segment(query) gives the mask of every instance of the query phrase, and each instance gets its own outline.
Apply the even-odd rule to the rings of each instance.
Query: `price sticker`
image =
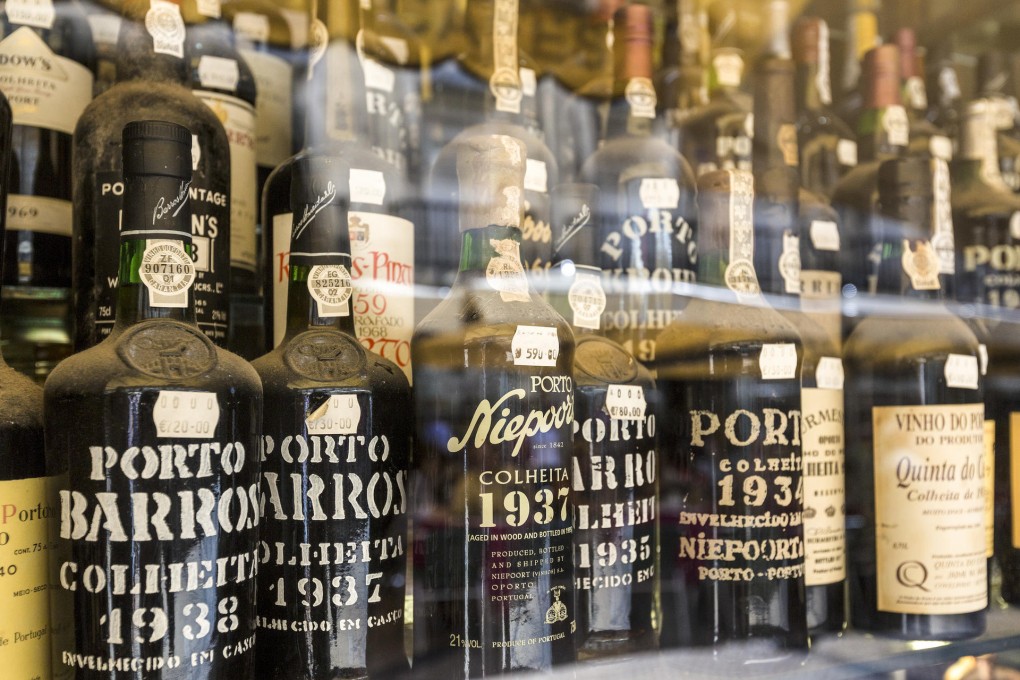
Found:
[[[233,26],[235,33],[239,36],[252,42],[259,43],[268,41],[270,34],[270,24],[269,19],[266,15],[250,12],[239,12],[234,16]]]
[[[383,173],[378,171],[351,168],[349,176],[349,193],[352,203],[363,203],[377,205],[383,205],[386,191],[386,185]]]
[[[305,423],[308,433],[313,434],[344,435],[356,434],[361,418],[361,408],[356,394],[336,394],[330,396],[324,403],[307,416]]]
[[[375,60],[368,57],[362,57],[362,66],[365,79],[365,83],[368,88],[374,89],[389,93],[393,92],[395,84],[395,75],[394,71]]]
[[[846,139],[840,139],[837,143],[836,152],[838,161],[841,165],[853,167],[857,165],[858,161],[858,149],[857,144],[854,140]]]
[[[842,390],[844,386],[844,371],[841,359],[833,357],[821,357],[816,368],[815,375],[817,387],[821,389]]]
[[[198,68],[199,79],[203,87],[231,91],[236,91],[239,78],[239,66],[237,60],[207,55],[202,55],[199,61]]]
[[[645,178],[641,180],[639,195],[643,206],[647,209],[676,209],[679,203],[680,189],[676,179],[670,178]]]
[[[3,8],[9,22],[16,25],[24,25],[47,29],[52,28],[56,15],[56,11],[52,0],[6,0]]]
[[[762,378],[767,380],[792,379],[796,378],[797,360],[796,345],[789,343],[763,344],[759,359],[759,364]]]
[[[524,181],[524,187],[526,190],[533,191],[540,193],[547,193],[548,189],[548,175],[546,163],[543,161],[530,158],[526,160],[526,169]]]
[[[836,252],[840,251],[840,237],[837,223],[832,221],[820,220],[813,220],[810,226],[810,238],[815,249]]]
[[[634,421],[644,420],[647,406],[642,386],[626,385],[610,385],[607,390],[606,405],[606,410],[612,419]]]
[[[978,389],[979,364],[978,357],[969,355],[949,354],[945,365],[944,376],[948,387],[974,390]]]
[[[153,410],[153,416],[157,437],[164,438],[213,439],[220,415],[220,410],[217,395],[211,392],[183,391],[169,391],[165,390],[160,392]]]
[[[551,327],[523,326],[518,326],[513,337],[511,348],[514,366],[555,366],[558,358],[559,350],[559,342],[556,329]]]

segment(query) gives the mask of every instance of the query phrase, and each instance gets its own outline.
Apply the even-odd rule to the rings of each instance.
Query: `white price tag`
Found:
[[[239,12],[235,15],[233,26],[235,33],[239,36],[252,42],[264,42],[268,41],[270,33],[270,24],[268,16],[251,12]]]
[[[837,159],[840,164],[846,166],[856,166],[858,162],[858,151],[857,144],[854,140],[846,139],[840,139],[837,144],[836,150],[837,154]]]
[[[164,390],[160,392],[153,410],[153,418],[158,437],[163,438],[213,439],[220,415],[217,395],[212,392],[182,391]]]
[[[548,176],[546,162],[530,158],[526,160],[526,169],[524,181],[524,189],[544,194],[548,192]]]
[[[386,192],[386,185],[383,173],[379,171],[358,169],[351,168],[349,178],[349,193],[352,203],[363,203],[377,205],[383,205]]]
[[[978,378],[979,374],[978,357],[969,355],[949,354],[944,371],[947,387],[966,389],[978,389]]]
[[[361,417],[361,409],[356,394],[340,394],[330,396],[324,403],[307,416],[305,423],[309,434],[347,435],[356,434]]]
[[[556,366],[559,350],[559,343],[556,329],[552,327],[522,326],[517,327],[511,346],[514,366]]]
[[[844,386],[844,371],[841,359],[833,357],[821,357],[816,368],[815,375],[816,383],[817,387],[821,389],[842,390]]]
[[[55,18],[56,11],[52,0],[7,0],[4,4],[4,10],[10,24],[31,26],[46,29],[52,28]]]
[[[810,237],[815,250],[836,251],[840,251],[840,238],[838,226],[835,222],[820,220],[813,220],[810,226]]]
[[[107,45],[116,46],[119,36],[122,20],[119,15],[111,14],[96,14],[88,16],[88,21],[92,34],[94,42],[101,45]]]
[[[796,378],[797,360],[796,345],[788,343],[780,344],[766,344],[762,346],[759,362],[762,378],[767,380],[790,379]]]
[[[237,60],[207,55],[202,55],[199,61],[198,70],[199,79],[203,87],[231,91],[236,91],[239,78],[239,66]]]
[[[362,67],[366,86],[371,89],[380,90],[388,93],[392,93],[395,85],[395,76],[394,71],[375,60],[367,57],[362,58]]]
[[[607,390],[606,409],[612,419],[634,421],[640,421],[644,419],[647,405],[642,387],[629,385],[610,385]]]
[[[379,40],[387,47],[399,64],[406,64],[410,56],[410,49],[406,40],[399,38],[388,36],[379,36]]]
[[[680,193],[678,182],[672,178],[643,178],[640,183],[639,194],[642,204],[647,209],[676,209],[679,203]]]

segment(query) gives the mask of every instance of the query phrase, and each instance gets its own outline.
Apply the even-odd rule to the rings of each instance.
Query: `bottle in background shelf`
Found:
[[[859,630],[913,640],[946,640],[972,637],[983,633],[988,602],[984,484],[984,408],[978,341],[971,330],[947,310],[941,300],[939,258],[929,239],[936,233],[934,199],[938,159],[907,158],[883,162],[879,171],[879,242],[882,246],[876,291],[880,295],[901,299],[893,315],[870,314],[858,324],[845,345],[847,424],[853,435],[847,443],[848,528],[849,588],[852,624]],[[953,523],[931,522],[935,514],[959,518]]]
[[[866,96],[867,80],[865,76],[865,55],[879,45],[878,17],[877,13],[880,8],[879,0],[851,0],[847,12],[847,21],[844,42],[844,57],[840,74],[840,95],[837,99],[837,111],[841,119],[853,127],[857,127],[859,114],[867,107]]]
[[[412,486],[414,509],[414,671],[430,677],[479,677],[526,670],[541,671],[574,661],[575,597],[570,461],[575,402],[573,380],[574,340],[568,324],[530,289],[520,254],[525,148],[519,140],[500,134],[467,138],[458,151],[461,205],[462,257],[458,277],[448,297],[417,327],[412,343],[416,437]]]
[[[699,178],[699,283],[712,287],[712,295],[692,298],[681,317],[659,336],[657,359],[661,464],[662,595],[663,607],[662,643],[664,647],[710,647],[715,660],[727,668],[741,668],[747,663],[798,663],[809,648],[805,606],[801,403],[802,344],[795,329],[764,302],[754,269],[753,178],[750,173],[733,170],[711,172]],[[718,547],[725,544],[731,552],[719,554]]]
[[[693,174],[683,157],[653,133],[656,95],[651,82],[651,13],[646,5],[628,5],[617,12],[614,23],[615,76],[605,144],[586,161],[582,169],[582,180],[600,187],[600,201],[595,213],[598,222],[599,258],[608,303],[601,323],[607,337],[623,346],[645,365],[655,361],[655,337],[679,314],[676,290],[694,282],[697,264],[695,190]]]
[[[46,381],[45,399],[47,475],[56,476],[62,521],[52,562],[52,614],[67,630],[54,638],[53,652],[58,675],[79,679],[120,675],[119,671],[98,672],[73,663],[74,658],[118,659],[118,664],[144,668],[158,660],[176,660],[178,669],[154,668],[144,673],[153,678],[184,676],[198,680],[249,677],[254,673],[255,579],[258,569],[262,392],[257,373],[242,359],[216,347],[195,322],[197,268],[192,257],[191,182],[193,135],[186,127],[161,121],[134,121],[123,128],[123,216],[116,324],[108,339],[62,362]],[[206,572],[193,581],[181,575]]]
[[[667,45],[673,44],[677,54],[677,64],[667,70],[655,88],[662,98],[670,130],[670,141],[688,160],[697,157],[696,147],[698,140],[690,138],[688,120],[702,113],[709,103],[708,74],[711,46],[708,28],[708,13],[699,0],[677,0],[676,5],[677,24],[675,37],[667,32]],[[666,60],[665,50],[662,59]]]
[[[605,298],[598,261],[598,243],[594,213],[598,206],[597,187],[585,183],[560,185],[554,193],[555,250],[549,296],[552,306],[570,322],[576,341],[574,367],[575,399],[572,482],[574,510],[574,544],[577,615],[576,647],[579,660],[596,659],[656,649],[660,622],[658,560],[658,454],[656,444],[655,386],[650,372],[620,345],[602,336],[601,324]],[[621,515],[613,508],[626,508]]]
[[[926,67],[927,88],[929,104],[928,119],[938,128],[944,131],[954,143],[954,149],[960,144],[960,129],[963,101],[955,54],[955,44],[954,35],[949,35],[935,44],[927,46]]]
[[[392,677],[409,669],[403,646],[403,619],[411,430],[407,415],[411,407],[408,381],[395,364],[365,350],[356,338],[352,268],[348,230],[348,204],[337,200],[349,169],[340,159],[312,154],[295,162],[292,183],[293,213],[304,217],[295,223],[291,253],[287,336],[276,350],[252,363],[262,380],[265,397],[263,479],[267,502],[260,539],[273,548],[259,572],[257,663],[259,677],[271,680],[293,678],[296,670],[307,677]],[[296,621],[330,622],[314,630],[298,631],[280,622]],[[312,562],[301,557],[309,548],[327,552]],[[332,454],[334,444],[345,453]],[[357,545],[354,558],[347,550]]]
[[[91,0],[79,3],[86,15],[92,38],[95,57],[93,70],[94,74],[93,95],[98,96],[116,82],[116,59],[117,45],[122,17],[122,0]]]
[[[927,118],[929,103],[921,59],[917,49],[916,36],[912,28],[903,27],[896,32],[895,43],[899,49],[900,61],[900,74],[902,85],[902,100],[908,116],[909,132],[908,154],[936,158],[947,162],[953,159],[953,143],[946,133],[937,127]]]
[[[998,132],[997,137],[999,161],[1001,177],[1014,193],[1020,192],[1020,128],[1018,124],[1020,113],[1017,102],[1017,94],[1007,56],[1001,49],[993,48],[981,54],[978,59],[977,76],[977,92],[980,97],[988,99],[993,103],[995,125]]]
[[[118,272],[117,258],[123,194],[121,130],[131,120],[156,118],[187,126],[193,133],[193,175],[188,193],[191,204],[192,247],[191,254],[196,269],[195,310],[198,326],[216,344],[223,347],[228,340],[230,280],[230,152],[228,139],[216,114],[188,90],[189,64],[185,49],[186,31],[179,4],[165,0],[126,3],[119,41],[117,71],[119,82],[94,100],[83,113],[75,130],[73,240],[75,264],[73,274],[74,345],[79,351],[96,344],[109,335],[116,319]]]

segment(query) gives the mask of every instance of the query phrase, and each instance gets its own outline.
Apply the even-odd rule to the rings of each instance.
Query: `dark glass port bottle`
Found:
[[[749,172],[715,171],[700,177],[698,202],[702,223],[699,239],[699,282],[711,287],[711,295],[691,299],[682,316],[659,336],[657,359],[661,463],[660,490],[662,553],[663,647],[709,647],[716,662],[735,669],[747,664],[796,662],[808,651],[805,603],[801,415],[802,344],[794,327],[764,302],[754,268],[753,179]]]
[[[978,342],[971,330],[942,305],[938,255],[932,246],[934,169],[940,160],[915,158],[885,161],[879,171],[880,200],[878,294],[898,298],[893,315],[871,314],[858,324],[845,345],[847,429],[855,434],[847,440],[847,507],[849,586],[852,625],[860,630],[914,640],[942,640],[972,637],[983,633],[988,599],[984,491],[984,407]],[[936,514],[957,517],[953,523],[931,522]]]
[[[651,79],[651,15],[648,6],[632,5],[618,10],[614,22],[614,95],[609,108],[606,143],[583,164],[581,179],[600,188],[600,203],[595,213],[598,219],[599,261],[608,303],[601,322],[607,337],[622,345],[645,365],[655,360],[655,337],[679,314],[675,287],[693,283],[696,277],[697,250],[695,240],[697,218],[694,204],[695,180],[686,159],[654,134],[655,94]]]
[[[570,475],[575,398],[572,376],[574,341],[569,325],[531,290],[520,257],[524,145],[510,136],[490,135],[467,139],[457,157],[461,196],[462,259],[459,274],[449,296],[418,325],[413,341],[415,439],[412,501],[414,505],[414,672],[425,677],[485,677],[526,670],[544,670],[574,661],[575,600]]]
[[[895,43],[899,49],[900,61],[900,74],[902,86],[902,98],[909,122],[909,133],[908,154],[924,157],[937,158],[947,162],[953,159],[953,142],[947,135],[927,118],[929,104],[926,85],[917,49],[916,35],[911,27],[902,27],[896,32]]]
[[[67,631],[54,637],[53,654],[58,675],[79,679],[121,678],[126,669],[143,669],[145,677],[215,679],[249,677],[254,673],[255,579],[258,569],[262,392],[257,374],[240,358],[216,347],[195,322],[197,268],[193,262],[189,186],[192,176],[192,133],[182,126],[158,120],[128,123],[123,132],[124,205],[116,325],[107,340],[62,362],[48,379],[44,396],[47,475],[55,476],[61,519],[52,569],[51,612]]]
[[[224,346],[228,340],[230,280],[230,152],[228,139],[217,116],[188,89],[188,61],[185,46],[185,26],[177,2],[125,3],[119,43],[118,83],[94,100],[82,115],[75,130],[73,242],[75,264],[73,274],[74,345],[78,351],[94,345],[109,335],[116,321],[119,231],[122,221],[123,170],[121,164],[120,133],[127,121],[149,118],[171,121],[189,128],[194,136],[193,159],[194,174],[190,187],[192,239],[192,256],[196,269],[195,312],[198,326],[217,346]]]
[[[555,252],[549,291],[550,304],[570,323],[576,339],[574,367],[575,399],[572,482],[574,510],[574,545],[577,615],[576,647],[579,660],[604,658],[657,648],[660,617],[658,578],[659,533],[657,511],[658,468],[654,382],[650,373],[620,345],[604,337],[600,328],[605,301],[600,270],[596,267],[598,243],[594,216],[598,191],[594,185],[572,184],[559,186],[554,193]]]
[[[269,546],[268,558],[260,565],[256,657],[259,676],[268,680],[333,677],[387,678],[409,669],[403,641],[411,426],[406,416],[411,406],[409,382],[395,364],[363,349],[355,334],[347,207],[337,190],[349,168],[334,157],[313,155],[295,162],[292,189],[293,212],[299,216],[291,249],[287,336],[278,348],[252,363],[262,380],[265,399],[262,480],[267,504],[259,539]],[[313,628],[294,630],[292,621],[330,622]]]

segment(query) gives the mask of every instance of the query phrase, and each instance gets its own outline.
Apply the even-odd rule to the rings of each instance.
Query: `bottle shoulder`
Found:
[[[0,358],[0,428],[42,428],[42,405],[43,391],[41,387],[5,363]]]
[[[697,184],[694,175],[688,162],[678,151],[662,140],[654,136],[648,137],[626,136],[608,140],[584,162],[581,171],[582,181],[593,183],[605,187],[615,187],[616,183],[610,179],[623,180],[645,177],[669,177],[676,178],[682,186],[694,188]]]
[[[845,205],[859,207],[863,205],[869,206],[877,194],[878,182],[878,170],[880,163],[875,160],[858,165],[839,180],[833,192],[832,203],[838,206]]]
[[[641,364],[621,345],[605,337],[596,335],[586,335],[577,339],[574,360],[574,380],[578,388],[589,387],[596,388],[611,385],[636,385],[654,389],[654,379],[650,371]]]
[[[867,366],[873,372],[878,372],[884,366],[901,366],[905,364],[914,364],[953,353],[978,356],[979,344],[974,332],[962,321],[940,304],[930,304],[930,308],[921,314],[896,316],[869,316],[858,324],[847,340],[844,349],[844,358],[849,367]]]
[[[856,136],[848,125],[840,118],[836,112],[827,107],[807,110],[801,113],[796,123],[798,131],[804,139],[810,139],[826,135],[841,139],[855,140]]]

